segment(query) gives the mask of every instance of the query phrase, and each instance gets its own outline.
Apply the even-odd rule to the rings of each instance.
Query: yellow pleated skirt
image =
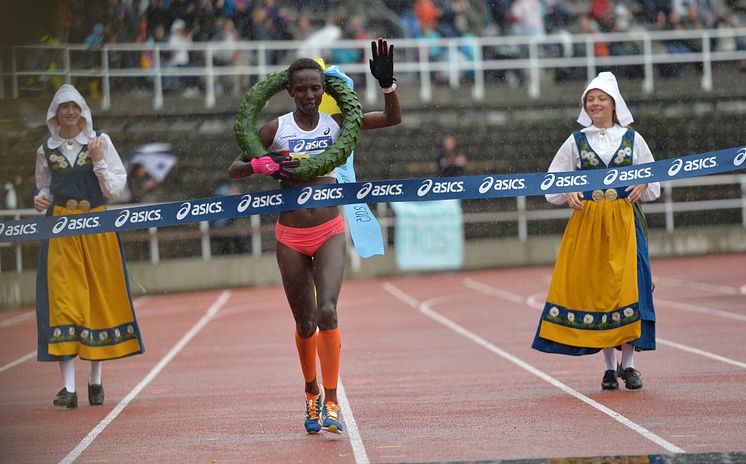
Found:
[[[132,302],[125,259],[118,234],[112,232],[49,239],[42,244],[37,279],[37,296],[38,360],[51,361],[79,356],[84,359],[95,360],[115,359],[143,352],[140,332],[136,319]],[[76,213],[55,205],[52,215],[57,216]],[[105,209],[100,207],[91,211]]]
[[[537,333],[537,338],[567,346],[597,349],[617,346],[639,338],[641,334],[641,318],[638,293],[637,252],[637,242],[634,211],[631,203],[625,199],[609,201],[584,201],[584,211],[574,211],[567,225],[556,262],[545,307]]]

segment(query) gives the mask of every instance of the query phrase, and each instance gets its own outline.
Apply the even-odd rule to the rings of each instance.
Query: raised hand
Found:
[[[254,173],[259,174],[268,175],[276,179],[287,180],[294,180],[298,175],[290,169],[300,166],[300,161],[292,159],[291,157],[272,152],[270,152],[261,157],[251,159],[250,163]]]
[[[371,42],[372,57],[369,61],[371,73],[378,81],[380,86],[385,89],[390,88],[396,79],[393,76],[393,57],[394,45],[389,45],[385,39],[380,38],[376,41]]]

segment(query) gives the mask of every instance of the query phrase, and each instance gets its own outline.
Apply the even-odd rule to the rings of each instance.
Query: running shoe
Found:
[[[320,390],[318,395],[313,398],[306,397],[306,411],[304,423],[305,428],[308,434],[315,434],[319,433],[321,429],[321,425],[319,421],[319,416],[322,406],[322,391]]]
[[[339,405],[336,403],[328,402],[323,406],[321,414],[322,428],[326,431],[334,433],[343,433],[343,428],[341,423],[339,420]]]

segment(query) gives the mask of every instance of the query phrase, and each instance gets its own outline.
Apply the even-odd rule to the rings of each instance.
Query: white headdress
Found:
[[[58,107],[62,104],[71,101],[77,104],[81,109],[81,118],[85,124],[81,129],[88,139],[94,136],[92,121],[92,114],[84,98],[75,87],[69,84],[63,84],[56,93],[53,98],[48,109],[47,114],[46,122],[50,132],[53,137],[58,136],[59,132],[59,123],[56,117]]]
[[[591,81],[586,88],[581,97],[581,110],[577,122],[586,127],[590,126],[592,123],[590,116],[586,112],[584,103],[586,95],[591,89],[599,89],[612,97],[615,103],[615,110],[618,121],[623,126],[627,126],[633,122],[633,117],[624,100],[619,90],[616,78],[612,72],[600,72],[598,76]]]

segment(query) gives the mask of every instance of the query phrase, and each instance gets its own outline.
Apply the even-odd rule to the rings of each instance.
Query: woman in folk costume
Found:
[[[635,390],[642,387],[640,373],[634,368],[634,350],[655,350],[655,319],[645,220],[639,202],[656,200],[660,194],[659,182],[612,189],[546,195],[548,202],[558,205],[565,203],[574,210],[564,233],[547,298],[532,347],[545,352],[579,356],[603,351],[605,367],[601,388],[613,391],[618,388],[617,376],[624,380],[626,388]],[[550,165],[549,172],[563,172],[577,170],[615,168],[654,162],[652,154],[642,135],[625,126],[633,122],[632,115],[620,93],[615,76],[609,72],[602,72],[588,84],[581,97],[581,110],[578,122],[585,128],[570,135],[558,151]],[[615,348],[621,348],[621,366],[617,364]]]
[[[143,353],[140,331],[134,314],[123,248],[118,234],[107,233],[55,238],[42,241],[37,272],[37,295],[36,300],[38,339],[37,357],[39,361],[59,361],[64,385],[53,401],[53,405],[70,408],[77,407],[74,357],[91,360],[88,378],[88,398],[91,405],[104,404],[104,392],[101,377],[101,361]],[[46,121],[51,135],[37,151],[35,176],[38,193],[34,199],[34,208],[40,212],[46,210],[48,216],[64,216],[103,211],[107,200],[117,198],[126,184],[126,173],[117,151],[108,135],[93,131],[91,111],[82,96],[74,86],[65,84],[57,91],[48,109]]]

